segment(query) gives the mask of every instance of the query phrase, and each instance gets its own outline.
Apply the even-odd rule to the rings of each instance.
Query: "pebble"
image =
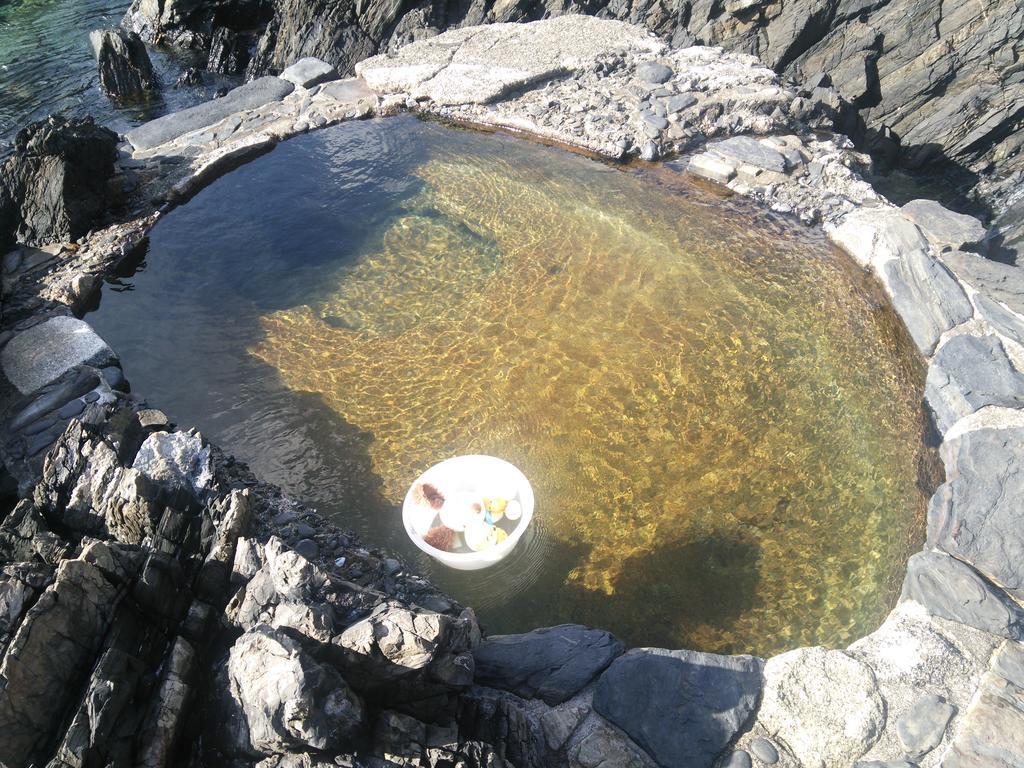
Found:
[[[668,113],[675,113],[683,110],[697,103],[697,99],[689,93],[684,93],[673,96],[669,98],[666,104],[666,109]]]
[[[731,754],[729,758],[722,764],[722,768],[751,768],[752,762],[750,755],[745,750],[737,750]]]
[[[28,425],[22,430],[22,434],[26,436],[30,436],[38,434],[50,428],[57,422],[57,418],[53,416],[48,416]]]
[[[85,402],[79,399],[76,399],[64,405],[58,412],[58,416],[64,419],[68,419],[79,415],[85,408]]]
[[[383,562],[385,572],[390,575],[398,572],[401,568],[401,563],[397,560],[393,558],[386,558]]]
[[[319,545],[312,539],[308,538],[304,538],[297,543],[294,547],[294,551],[303,557],[308,560],[315,560],[319,554]]]
[[[642,81],[646,83],[659,85],[664,83],[672,77],[673,71],[669,67],[658,63],[650,62],[640,65],[637,69],[637,74]]]
[[[312,537],[316,532],[314,528],[306,523],[302,522],[298,522],[293,526],[293,530],[296,536],[307,538]]]
[[[101,372],[108,384],[112,389],[118,389],[125,383],[125,379],[122,369],[116,366],[111,366],[101,370]]]
[[[773,765],[778,762],[779,758],[778,752],[774,745],[767,739],[763,737],[756,737],[750,742],[749,746],[750,752],[762,762],[769,765]]]
[[[346,562],[346,558],[342,556],[337,558],[334,562],[335,567],[340,568],[344,566]]]
[[[87,403],[94,403],[100,399],[100,394],[95,391],[91,391],[85,395],[83,399]]]

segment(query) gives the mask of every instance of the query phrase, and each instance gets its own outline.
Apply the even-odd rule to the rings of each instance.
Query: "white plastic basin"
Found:
[[[403,524],[408,535],[415,545],[429,556],[452,568],[462,570],[478,570],[495,564],[511,553],[531,522],[535,503],[532,487],[523,473],[507,461],[488,455],[467,455],[450,458],[431,467],[419,476],[406,494],[403,505]],[[480,552],[449,552],[438,549],[425,542],[422,537],[429,526],[434,513],[413,502],[413,487],[422,482],[431,483],[452,493],[474,489],[482,493],[490,486],[510,486],[516,489],[516,495],[522,507],[522,514],[515,527],[501,543]]]

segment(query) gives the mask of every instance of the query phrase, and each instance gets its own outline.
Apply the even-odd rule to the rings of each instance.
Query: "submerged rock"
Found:
[[[83,235],[106,213],[111,197],[107,181],[113,176],[118,134],[96,124],[91,117],[69,120],[57,115],[28,125],[16,135],[14,153],[0,168],[0,228],[0,247],[16,239],[30,245],[42,245],[73,240]]]
[[[103,30],[96,30],[90,33],[90,40],[97,62],[101,86],[108,96],[117,101],[145,101],[157,90],[157,81],[145,46],[138,34],[119,28]]]

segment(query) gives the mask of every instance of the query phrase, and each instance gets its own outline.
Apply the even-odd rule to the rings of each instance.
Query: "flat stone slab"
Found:
[[[943,698],[934,694],[929,694],[918,700],[911,708],[897,719],[896,727],[899,740],[909,757],[918,759],[934,749],[941,743],[948,725],[957,710]]]
[[[781,173],[785,173],[788,167],[787,161],[782,153],[749,136],[737,136],[712,144],[707,148],[711,151],[736,162],[749,164],[761,169]]]
[[[673,77],[673,70],[669,67],[663,64],[655,62],[647,62],[637,67],[637,75],[643,82],[656,85],[665,83]]]
[[[524,698],[539,698],[553,706],[564,702],[580,691],[625,650],[623,644],[606,631],[593,629],[578,625],[560,625],[538,629],[522,634],[492,636],[484,639],[474,651],[475,667],[475,681],[480,684],[510,691]]]
[[[1021,724],[1024,719],[1024,648],[1019,644],[1007,642],[996,654],[990,669],[982,678],[978,695],[961,722],[954,742],[942,761],[943,768],[1018,768],[1024,764],[1024,729]]]
[[[342,102],[354,102],[363,99],[372,99],[377,96],[367,85],[363,78],[347,78],[342,80],[326,83],[320,90],[317,95],[327,97]]]
[[[926,398],[935,415],[938,428],[944,434],[960,419],[986,406],[998,406],[1012,408],[1024,408],[1024,375],[1013,366],[998,338],[991,335],[982,336],[960,335],[949,339],[936,353],[928,370],[926,381]]]
[[[632,650],[616,659],[598,681],[593,701],[595,711],[623,730],[664,768],[685,768],[712,764],[747,723],[757,703],[762,681],[762,660],[751,656],[726,656],[683,650],[645,649]]]
[[[757,719],[772,736],[785,745],[802,766],[809,768],[829,768],[851,764],[866,753],[882,732],[886,718],[885,705],[878,691],[872,670],[863,662],[841,651],[813,647],[794,650],[769,659],[765,666],[765,687]]]
[[[728,183],[736,174],[736,168],[734,164],[709,152],[704,152],[691,158],[685,169],[689,172],[722,184]]]
[[[900,209],[904,215],[920,227],[930,241],[940,250],[959,250],[976,248],[986,237],[986,227],[976,218],[949,210],[936,201],[925,199],[919,199],[908,202]]]
[[[925,607],[931,614],[967,625],[998,636],[1018,640],[1024,639],[1024,610],[966,564],[944,553],[930,551],[917,553],[909,559],[901,598],[913,600]]]
[[[75,367],[86,364],[98,367],[105,367],[117,363],[117,357],[113,351],[88,323],[71,317],[55,317],[17,334],[4,348],[0,356],[0,366],[8,380],[23,394],[29,394],[56,380]]]
[[[159,146],[186,134],[212,125],[235,113],[253,109],[284,98],[294,90],[294,84],[277,77],[269,76],[254,80],[234,89],[224,96],[153,120],[127,133],[126,138],[136,150],[144,150]]]
[[[994,261],[978,254],[961,251],[950,251],[942,254],[941,259],[962,279],[988,296],[1001,302],[1019,315],[1024,315],[1024,265],[1017,266]]]
[[[557,18],[521,24],[504,23],[454,30],[405,46],[396,53],[374,56],[356,65],[356,71],[373,90],[383,94],[406,93],[417,99],[429,99],[439,106],[491,103],[509,92],[552,78],[563,77],[581,68],[590,66],[600,56],[627,51],[649,53],[652,57],[667,49],[664,44],[640,28],[620,22],[585,16],[562,16]]]
[[[339,75],[333,66],[315,57],[306,57],[289,66],[281,73],[279,77],[300,87],[308,89],[325,82],[338,79]]]
[[[947,482],[940,486],[930,501],[928,515],[928,542],[931,547],[944,551],[969,563],[982,574],[1019,600],[1024,598],[1024,526],[1021,522],[1024,496],[1024,429],[1011,427],[1000,429],[978,429],[943,443],[941,453],[946,468]]]

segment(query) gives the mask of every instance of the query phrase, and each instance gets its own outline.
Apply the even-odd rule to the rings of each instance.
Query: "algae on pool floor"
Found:
[[[422,183],[392,211],[386,226],[362,246],[361,255],[323,279],[335,288],[327,296],[261,317],[264,336],[250,351],[277,370],[287,388],[318,393],[347,422],[374,437],[367,446],[387,503],[398,505],[412,479],[437,460],[463,453],[495,454],[521,467],[536,488],[538,533],[507,562],[486,572],[465,575],[433,569],[435,581],[478,610],[491,633],[571,621],[606,627],[633,643],[764,654],[806,644],[841,645],[878,624],[892,600],[907,554],[921,538],[919,369],[894,318],[866,278],[828,247],[787,239],[787,226],[750,228],[727,208],[685,200],[632,174],[613,171],[554,149],[427,126],[417,129],[429,156],[412,170]],[[372,514],[395,516],[381,524],[400,526],[396,511],[385,503]]]

